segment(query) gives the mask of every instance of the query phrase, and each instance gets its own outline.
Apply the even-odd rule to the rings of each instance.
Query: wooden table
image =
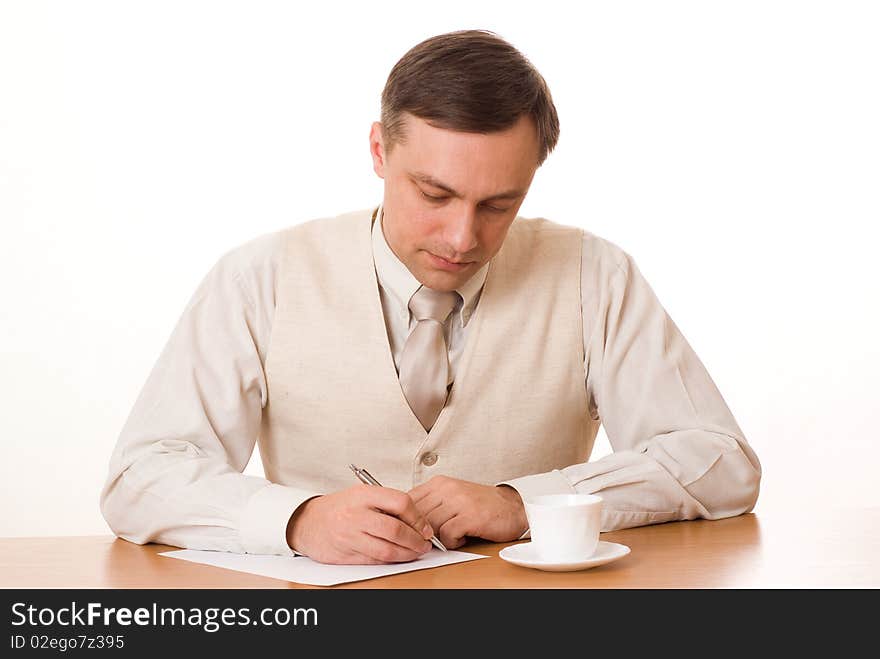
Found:
[[[500,589],[607,588],[880,588],[880,507],[858,509],[831,509],[812,514],[802,511],[762,512],[716,521],[696,521],[668,523],[601,534],[603,540],[628,544],[631,554],[609,564],[577,572],[555,573],[514,566],[499,558],[498,553],[506,544],[474,543],[462,548],[491,558],[346,584],[334,588]],[[304,585],[157,556],[159,552],[176,549],[165,545],[138,545],[110,536],[0,538],[0,588],[311,588]]]

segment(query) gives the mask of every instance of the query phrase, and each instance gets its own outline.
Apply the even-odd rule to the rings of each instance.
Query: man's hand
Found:
[[[412,489],[409,493],[419,512],[426,517],[441,541],[448,548],[457,548],[464,544],[467,536],[477,537],[494,542],[505,542],[518,539],[529,526],[520,496],[516,490],[507,486],[488,486],[438,475],[427,482]]]
[[[410,497],[402,491],[384,487],[368,485],[356,485],[345,490],[311,499],[301,505],[291,517],[287,529],[287,543],[296,551],[322,563],[345,564],[376,564],[411,561],[430,550],[432,546],[429,540],[433,531]]]

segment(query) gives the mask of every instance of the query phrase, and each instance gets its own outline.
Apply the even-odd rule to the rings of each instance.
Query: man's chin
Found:
[[[428,288],[439,291],[453,291],[462,286],[474,274],[468,269],[460,273],[451,273],[434,270],[425,270],[415,275],[419,282]]]

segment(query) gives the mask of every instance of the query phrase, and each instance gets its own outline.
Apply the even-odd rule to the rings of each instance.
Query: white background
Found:
[[[880,207],[880,11],[874,2],[570,2],[215,2],[29,2],[0,2],[0,418],[2,433],[0,536],[109,534],[97,505],[117,435],[187,300],[220,254],[262,233],[381,202],[381,182],[371,170],[367,137],[389,69],[408,49],[428,36],[463,28],[489,28],[519,47],[548,80],[561,120],[560,145],[539,171],[520,213],[586,228],[628,250],[715,380],[765,467],[758,508],[879,505],[877,438],[880,270],[876,256]],[[256,453],[247,472],[263,475]],[[594,458],[610,451],[603,434]]]

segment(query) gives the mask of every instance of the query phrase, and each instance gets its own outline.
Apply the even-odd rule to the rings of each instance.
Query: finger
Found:
[[[447,548],[457,548],[465,544],[469,530],[469,526],[466,520],[463,516],[457,515],[451,517],[441,525],[437,532],[439,538]]]
[[[458,517],[458,512],[450,506],[446,505],[440,505],[428,514],[428,521],[434,529],[437,536],[444,545],[449,546],[443,536],[440,535],[441,529],[446,528],[447,539],[453,537],[448,535],[450,530],[449,523]]]
[[[434,503],[433,507],[429,510],[421,509],[428,522],[435,531],[435,533],[446,523],[456,515],[457,510],[443,501],[438,499]]]
[[[424,498],[432,494],[436,490],[431,486],[431,482],[429,481],[413,488],[407,493],[416,505]]]
[[[433,494],[440,494],[444,492],[448,492],[463,482],[443,476],[434,476],[429,480],[411,489],[408,493],[415,503],[426,497]]]
[[[367,486],[368,494],[371,505],[380,511],[396,517],[409,526],[424,539],[429,539],[433,533],[433,530],[407,493],[390,488],[371,486]]]
[[[321,563],[339,565],[372,565],[381,564],[384,562],[356,551],[349,549],[348,551],[326,555],[316,555],[311,559]]]
[[[348,556],[344,564],[376,565],[385,563],[378,559],[359,552],[352,551]]]
[[[357,551],[363,555],[382,563],[389,563],[406,562],[418,559],[425,552],[412,550],[388,541],[382,538],[376,537],[365,531],[358,540]]]
[[[438,492],[428,492],[418,499],[413,500],[416,508],[422,516],[427,516],[428,512],[434,509],[442,503],[443,499]]]
[[[419,553],[423,553],[430,550],[431,545],[422,535],[396,517],[379,512],[375,512],[365,519],[363,530],[370,535],[408,550]]]

